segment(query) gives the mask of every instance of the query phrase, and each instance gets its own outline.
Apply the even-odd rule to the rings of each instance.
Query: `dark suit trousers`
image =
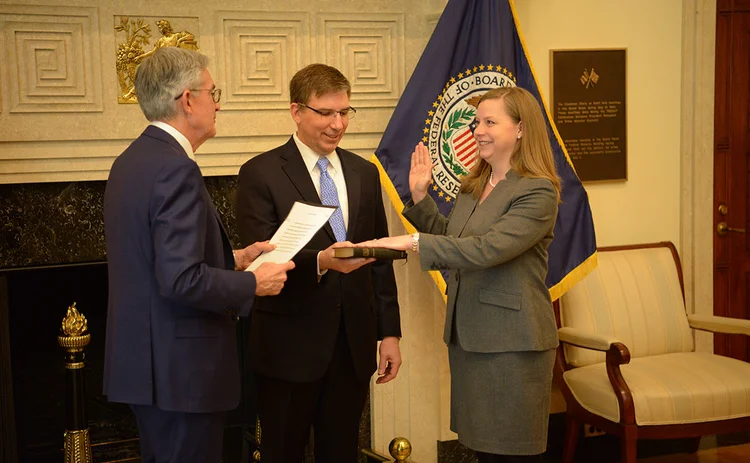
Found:
[[[142,463],[218,463],[222,462],[223,430],[226,416],[226,412],[208,413],[192,413],[165,411],[150,405],[130,405],[136,417],[139,433]]]
[[[261,445],[261,458],[264,463],[299,463],[303,461],[305,447],[309,438],[311,425],[314,431],[314,451],[316,463],[354,463],[358,461],[358,438],[359,424],[369,387],[369,381],[357,378],[342,321],[332,359],[323,378],[313,382],[291,382],[257,375],[259,411],[262,432]]]

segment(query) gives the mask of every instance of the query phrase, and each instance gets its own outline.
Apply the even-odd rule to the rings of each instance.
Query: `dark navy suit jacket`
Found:
[[[186,412],[217,412],[235,408],[239,404],[240,386],[235,317],[248,315],[254,298],[255,278],[251,272],[235,272],[231,245],[207,191],[199,168],[172,136],[157,127],[150,126],[115,161],[110,172],[104,199],[104,212],[109,278],[109,294],[104,376],[104,391],[110,401],[155,406],[164,410]]]

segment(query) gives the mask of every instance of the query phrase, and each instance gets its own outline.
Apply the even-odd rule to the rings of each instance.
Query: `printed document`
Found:
[[[287,217],[269,242],[278,246],[271,252],[264,253],[255,260],[245,271],[252,271],[258,268],[263,262],[283,263],[292,259],[328,221],[337,207],[310,204],[297,201],[293,205]]]

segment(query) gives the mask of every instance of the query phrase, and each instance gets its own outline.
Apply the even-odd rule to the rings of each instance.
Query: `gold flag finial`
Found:
[[[76,304],[75,302],[70,306],[68,307],[66,316],[62,322],[62,330],[65,335],[70,337],[83,335],[87,330],[87,320],[76,308]]]

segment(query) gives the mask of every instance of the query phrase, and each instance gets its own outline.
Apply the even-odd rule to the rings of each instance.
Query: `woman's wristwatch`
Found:
[[[411,250],[416,253],[419,249],[419,232],[412,234],[412,248]]]

